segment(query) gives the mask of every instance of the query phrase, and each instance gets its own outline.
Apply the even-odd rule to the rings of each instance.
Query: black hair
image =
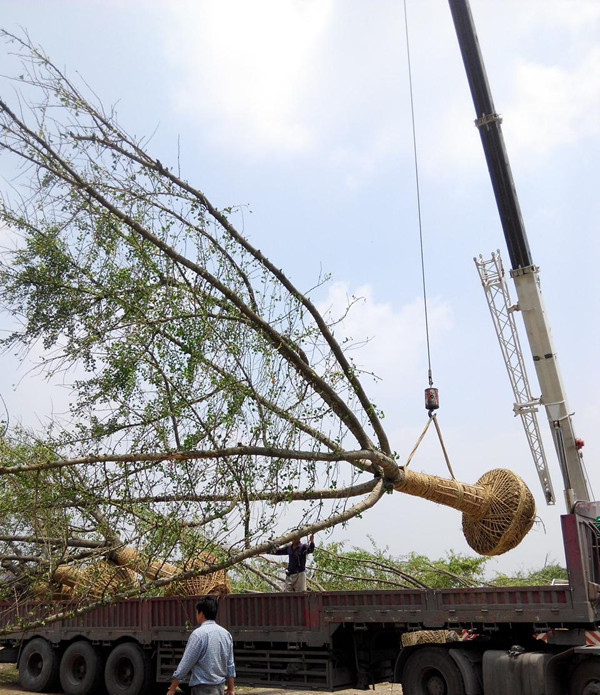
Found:
[[[218,604],[216,599],[210,596],[206,596],[200,599],[196,605],[196,610],[198,613],[202,613],[207,620],[214,620],[216,617],[218,608]]]

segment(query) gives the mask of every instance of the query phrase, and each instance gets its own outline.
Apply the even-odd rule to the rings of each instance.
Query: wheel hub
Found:
[[[594,680],[587,683],[582,691],[582,695],[600,695],[600,680]]]
[[[124,686],[128,686],[132,683],[134,674],[134,670],[131,663],[128,659],[121,659],[118,664],[116,673],[119,683]]]
[[[445,695],[446,691],[446,687],[444,679],[438,674],[433,674],[429,676],[425,684],[425,689],[428,695]]]
[[[82,657],[78,657],[75,661],[73,667],[73,674],[75,678],[79,681],[83,680],[86,674],[86,665],[85,661]]]
[[[30,659],[28,661],[28,666],[31,673],[38,677],[41,673],[43,666],[43,660],[40,654],[36,653],[31,655]]]

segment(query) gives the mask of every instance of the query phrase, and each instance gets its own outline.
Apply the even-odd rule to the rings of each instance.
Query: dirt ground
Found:
[[[15,668],[9,665],[0,664],[0,695],[35,695],[29,691],[25,691],[19,686],[17,672]],[[238,686],[236,689],[236,695],[277,695],[280,693],[287,695],[306,695],[307,691],[285,690],[277,688],[252,688],[244,686]],[[401,695],[401,685],[388,683],[375,686],[375,690],[368,691],[351,689],[339,691],[338,695],[366,695],[373,692],[377,695]],[[165,685],[165,693],[167,688]]]

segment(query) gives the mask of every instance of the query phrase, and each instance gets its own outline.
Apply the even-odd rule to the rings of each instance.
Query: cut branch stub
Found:
[[[517,546],[529,531],[534,522],[536,510],[533,496],[521,478],[508,469],[495,469],[486,473],[473,485],[407,470],[401,469],[399,482],[394,485],[396,490],[454,508],[463,512],[463,532],[470,547],[479,554],[488,556],[499,555]]]

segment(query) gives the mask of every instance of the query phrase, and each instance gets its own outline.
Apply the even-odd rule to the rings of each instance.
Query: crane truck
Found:
[[[219,599],[219,620],[233,635],[238,682],[256,686],[331,691],[389,681],[400,682],[406,695],[599,695],[600,691],[600,502],[591,501],[577,440],[574,434],[539,289],[538,270],[532,260],[506,154],[498,116],[493,105],[467,0],[449,0],[476,110],[479,128],[509,251],[516,290],[542,392],[565,485],[566,512],[561,518],[568,582],[542,586],[527,586],[292,593],[230,594]],[[169,682],[193,624],[195,597],[155,597],[115,601],[78,616],[43,624],[45,606],[38,604],[3,605],[0,615],[0,662],[17,663],[22,687],[33,692],[51,691],[60,683],[66,695],[146,695],[157,684]],[[538,468],[547,502],[553,502],[553,492],[543,465]],[[435,642],[406,638],[434,632],[446,637]]]

